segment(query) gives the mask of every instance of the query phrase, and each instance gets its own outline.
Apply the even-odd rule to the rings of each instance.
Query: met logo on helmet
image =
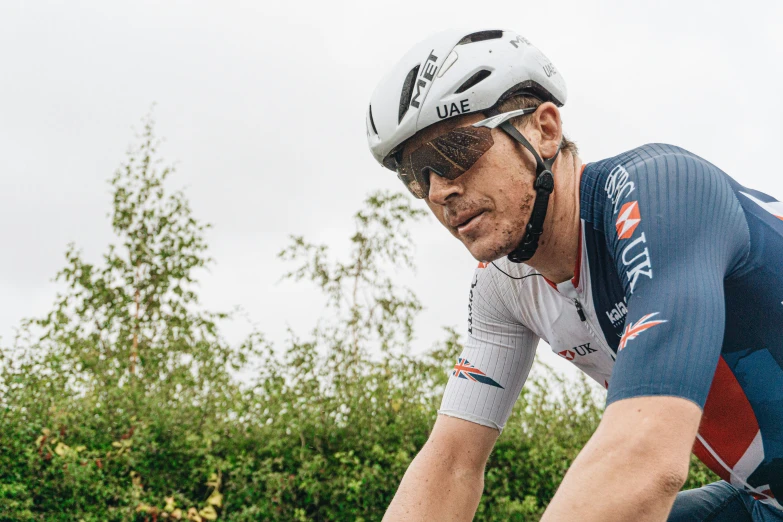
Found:
[[[437,68],[436,64],[438,57],[433,54],[434,48],[430,53],[423,67],[416,85],[416,91],[411,100],[410,105],[416,108],[420,108],[420,102],[418,98],[421,96],[422,89],[426,87],[428,82],[431,82],[434,78]]]
[[[529,41],[525,38],[519,35],[517,35],[515,39],[510,41],[509,43],[516,48],[519,48],[519,45],[522,44],[531,45]]]

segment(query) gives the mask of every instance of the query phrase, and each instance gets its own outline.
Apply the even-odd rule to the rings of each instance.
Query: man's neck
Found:
[[[579,245],[580,226],[580,199],[581,163],[579,157],[569,154],[561,154],[553,167],[555,187],[550,197],[542,234],[536,254],[526,263],[538,271],[549,280],[555,283],[566,281],[574,277]]]

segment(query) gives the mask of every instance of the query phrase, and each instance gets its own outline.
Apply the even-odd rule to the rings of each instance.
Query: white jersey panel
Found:
[[[614,361],[614,354],[603,337],[590,294],[590,273],[584,243],[578,278],[562,283],[555,288],[528,265],[512,263],[504,258],[476,271],[470,293],[468,340],[448,383],[439,413],[460,418],[502,430],[531,368],[538,339],[545,340],[556,354],[570,361],[604,387],[608,387]],[[577,300],[584,313],[581,318],[576,306]]]
[[[506,286],[501,294],[494,277],[496,273],[506,278],[495,269],[478,268],[475,273],[470,294],[468,340],[449,381],[438,413],[459,418],[501,430],[504,426],[519,395],[533,363],[538,336],[518,320],[518,307],[514,305],[513,292]],[[530,279],[516,282],[523,283]]]

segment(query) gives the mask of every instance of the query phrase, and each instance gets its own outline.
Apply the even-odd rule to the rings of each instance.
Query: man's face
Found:
[[[426,203],[440,222],[457,238],[462,242],[477,260],[487,262],[500,258],[513,250],[521,240],[535,200],[533,185],[535,177],[535,163],[526,151],[500,129],[492,129],[493,145],[470,169],[453,181],[430,173],[430,188]],[[432,126],[405,145],[405,153],[454,128],[469,125],[485,118],[482,114],[474,114]]]

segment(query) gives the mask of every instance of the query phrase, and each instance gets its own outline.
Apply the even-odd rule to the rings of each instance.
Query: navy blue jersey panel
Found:
[[[591,281],[599,283],[592,285],[593,304],[604,338],[615,353],[624,328],[627,309],[624,290],[618,277],[614,262],[609,253],[607,238],[604,232],[603,213],[606,200],[603,186],[599,186],[598,179],[601,170],[588,165],[582,174],[580,212],[584,227],[584,240],[589,263]]]
[[[602,281],[602,284],[592,286],[593,303],[600,326],[605,339],[612,350],[616,353],[623,331],[627,309],[624,292],[619,280],[614,263],[608,253],[603,230],[596,231],[591,223],[585,221],[584,226],[585,245],[588,257],[591,281]]]
[[[693,451],[722,478],[780,509],[779,499],[783,498],[783,204],[765,193],[744,187],[713,165],[682,148],[654,143],[584,167],[581,186],[581,213],[594,307],[603,335],[617,355],[609,383],[607,405],[622,399],[648,395],[678,396],[692,401],[705,410]]]
[[[727,354],[739,351],[765,349],[769,351],[778,368],[783,368],[783,205],[766,194],[743,187],[732,180],[732,185],[743,208],[749,228],[750,248],[746,258],[738,269],[729,275],[726,280],[727,302],[726,340],[724,350]]]
[[[725,308],[723,281],[725,274],[743,258],[748,246],[747,227],[741,207],[725,175],[713,166],[682,149],[664,145],[648,145],[588,167],[593,190],[604,188],[600,198],[604,200],[601,218],[608,254],[613,262],[625,295],[628,311],[606,403],[642,395],[669,395],[682,397],[704,406],[723,343]],[[596,221],[598,217],[589,207],[582,215]]]
[[[776,498],[783,498],[783,205],[764,193],[743,187],[732,180],[732,185],[744,210],[750,232],[750,248],[747,258],[739,269],[728,277],[726,282],[727,302],[726,338],[724,344],[724,357],[740,383],[753,409],[763,440],[763,461],[747,481],[752,485],[768,484]]]
[[[777,498],[783,498],[783,425],[783,396],[780,392],[783,388],[783,370],[773,358],[771,353],[766,347],[733,352],[723,356],[732,370],[744,392],[753,410],[762,436],[764,458],[756,473],[749,477],[748,481],[754,488],[768,483]]]

